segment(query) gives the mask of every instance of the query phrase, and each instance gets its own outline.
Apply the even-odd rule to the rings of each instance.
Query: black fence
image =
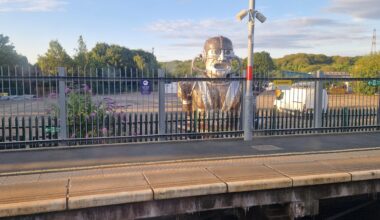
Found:
[[[214,83],[223,82],[227,83],[238,82],[240,94],[240,106],[244,103],[245,77],[216,79],[202,78],[168,78],[163,75],[143,73],[132,69],[130,73],[109,69],[107,70],[66,74],[62,76],[54,75],[46,75],[37,71],[1,72],[0,79],[0,149],[17,149],[60,146],[65,145],[98,144],[171,140],[204,139],[241,137],[243,133],[243,107],[228,111],[217,109],[210,111],[186,110],[178,93],[178,82],[205,83],[213,87]],[[380,78],[310,78],[254,78],[254,92],[256,99],[252,128],[255,136],[368,131],[377,131],[380,127],[379,107],[380,99],[378,82]],[[149,90],[141,91],[146,80],[150,85]],[[320,105],[316,107],[318,96],[317,86],[320,86]]]
[[[165,140],[176,140],[222,138],[242,137],[242,118],[240,112],[214,112],[210,113],[192,112],[171,112],[166,114],[165,125],[165,135],[159,136],[158,113],[130,113],[105,116],[104,120],[98,121],[93,118],[87,118],[84,126],[71,124],[69,128],[70,138],[64,143],[69,145],[82,144],[99,144],[133,142],[143,142]],[[377,108],[368,108],[356,109],[343,108],[326,110],[323,114],[321,129],[315,128],[313,110],[309,110],[305,112],[283,113],[273,109],[258,109],[254,119],[254,135],[259,136],[301,134],[351,132],[380,130],[377,124],[378,112]],[[58,140],[59,127],[57,118],[41,116],[37,117],[5,118],[1,118],[0,131],[1,136],[0,143],[0,149],[16,149],[58,146],[62,141]],[[78,122],[83,120],[78,118]]]

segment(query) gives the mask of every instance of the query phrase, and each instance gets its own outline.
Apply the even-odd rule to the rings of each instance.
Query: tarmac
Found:
[[[372,132],[370,133],[358,133],[315,135],[286,136],[268,137],[256,137],[250,142],[246,142],[241,139],[222,139],[203,141],[193,141],[189,140],[173,142],[146,143],[105,145],[74,147],[61,147],[57,149],[53,149],[47,148],[35,150],[31,150],[0,152],[0,174],[14,172],[59,169],[75,169],[96,166],[110,166],[119,164],[128,164],[180,160],[191,160],[226,157],[241,157],[262,156],[270,154],[300,154],[330,151],[358,150],[363,149],[380,147],[380,132]]]

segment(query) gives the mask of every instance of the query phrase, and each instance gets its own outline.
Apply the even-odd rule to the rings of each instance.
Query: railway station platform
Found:
[[[362,133],[319,136],[280,137],[262,138],[251,143],[247,143],[240,140],[216,140],[213,146],[218,150],[202,149],[208,142],[161,143],[145,145],[141,144],[128,146],[122,145],[57,149],[53,150],[35,150],[23,152],[12,152],[0,153],[1,160],[0,185],[0,216],[15,219],[25,219],[31,215],[39,219],[132,219],[157,217],[236,207],[246,208],[276,204],[288,204],[291,218],[318,214],[318,201],[323,199],[368,194],[373,195],[380,193],[380,133]],[[25,160],[15,158],[17,153],[21,155]],[[32,156],[39,155],[45,159]]]

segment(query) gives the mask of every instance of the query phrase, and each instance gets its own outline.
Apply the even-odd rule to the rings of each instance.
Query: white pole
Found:
[[[249,0],[249,7],[248,38],[248,51],[246,81],[246,89],[245,102],[244,109],[245,107],[244,116],[244,141],[252,141],[253,109],[253,94],[252,90],[253,86],[253,77],[254,55],[254,24],[255,0]]]

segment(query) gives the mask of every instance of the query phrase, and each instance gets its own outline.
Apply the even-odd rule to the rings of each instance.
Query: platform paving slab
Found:
[[[38,213],[56,211],[61,211],[66,209],[66,204],[67,180],[58,180],[54,181],[32,182],[18,184],[6,185],[0,185],[0,217],[16,216],[21,215],[33,214]]]
[[[177,198],[186,197],[226,193],[227,191],[227,187],[225,183],[220,180],[214,175],[205,169],[181,169],[177,170],[164,170],[143,172],[153,190],[154,194],[154,199],[158,200],[163,199]]]
[[[40,176],[40,174],[30,174],[28,175],[19,175],[9,176],[4,180],[2,185],[7,185],[23,183],[36,182],[39,180]]]
[[[283,175],[265,166],[261,165],[256,165],[248,166],[243,166],[221,167],[212,167],[207,169],[228,185],[228,192],[240,192],[260,190],[273,189],[284,188],[292,186],[292,181],[290,178]]]
[[[334,183],[347,182],[361,180],[380,179],[380,150],[356,151],[355,152],[325,153],[302,155],[290,155],[259,157],[224,158],[194,161],[172,161],[156,163],[147,163],[123,166],[115,168],[107,168],[24,175],[0,177],[3,183],[0,187],[0,216],[26,215],[44,212],[93,207],[155,200],[228,193],[261,190]],[[70,187],[66,206],[66,190],[68,179],[70,179]]]
[[[4,184],[3,183],[3,181],[4,183],[7,178],[5,175],[4,177],[0,177],[0,185]]]
[[[85,177],[74,177],[69,180],[71,180],[70,197],[68,207],[70,209],[75,209],[93,207],[110,205],[128,203],[147,201],[153,200],[153,193],[144,176],[140,173],[136,173],[132,174],[104,175]]]
[[[369,156],[371,157],[359,158],[355,158],[336,160],[325,160],[320,162],[336,169],[344,171],[350,173],[352,177],[352,181],[356,181],[376,179],[380,179],[380,157],[378,156],[373,156],[375,157]]]
[[[10,217],[28,215],[36,214],[41,213],[46,213],[51,212],[62,211],[66,210],[66,200],[63,198],[59,199],[40,200],[31,202],[23,202],[4,204],[0,204],[0,218],[6,217]]]
[[[351,175],[346,172],[337,170],[320,162],[316,161],[312,161],[310,162],[305,162],[285,163],[271,164],[266,166],[270,167],[276,171],[281,173],[292,179],[293,185],[294,187],[299,186],[317,185],[322,184],[327,184],[345,182],[351,182]]]

